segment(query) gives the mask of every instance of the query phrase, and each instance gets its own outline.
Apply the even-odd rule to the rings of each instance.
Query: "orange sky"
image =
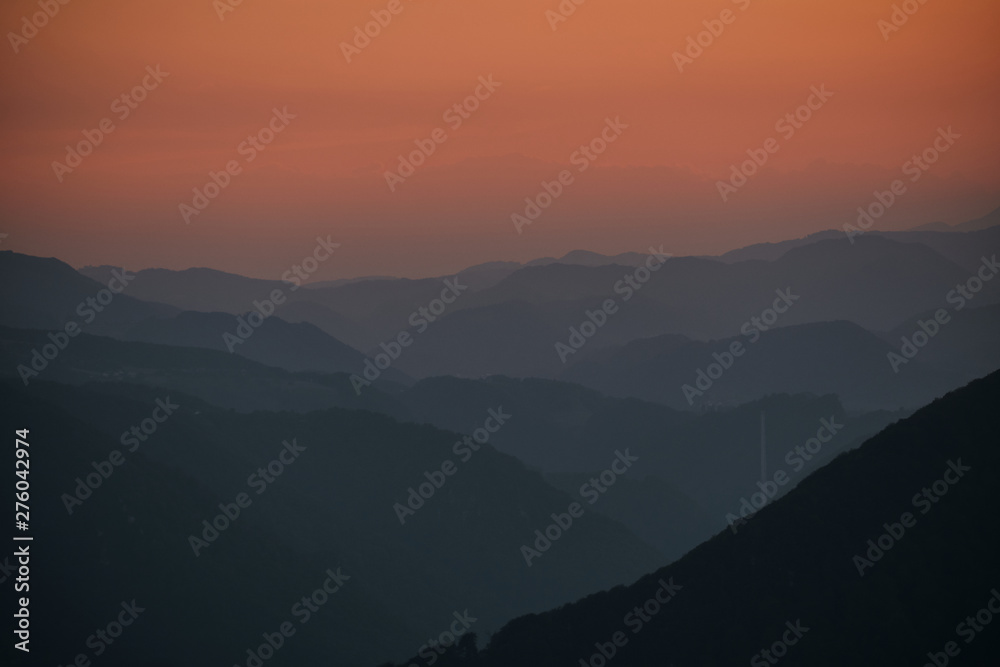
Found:
[[[877,225],[890,230],[938,220],[961,222],[1000,207],[1000,138],[995,127],[1000,98],[1000,5],[994,0],[929,0],[885,41],[876,23],[892,14],[893,2],[858,0],[819,3],[796,0],[588,0],[553,31],[544,12],[558,9],[560,0],[399,0],[402,11],[348,64],[339,46],[390,1],[244,0],[221,20],[212,0],[71,0],[14,53],[8,34],[0,64],[3,80],[3,181],[0,201],[4,249],[58,257],[76,265],[110,262],[131,268],[207,266],[272,278],[311,250],[316,234],[330,234],[343,248],[320,277],[383,274],[418,276],[450,273],[473,263],[498,259],[522,260],[584,248],[610,253],[661,245],[674,254],[716,253],[748,243],[786,238],[841,225],[879,189],[886,189],[912,154],[932,145],[938,128],[950,126],[962,136]],[[834,95],[739,191],[723,203],[715,183],[775,132],[775,121],[805,102],[811,86],[824,84]],[[387,187],[383,172],[438,127],[449,137],[394,193]],[[510,217],[567,167],[576,180],[537,221],[517,234]],[[242,170],[207,208],[186,225],[177,207],[234,158]],[[630,127],[582,174],[569,164],[572,152],[599,135],[606,117],[619,118]],[[60,183],[51,166],[106,117],[116,129]],[[672,54],[727,8],[736,19],[680,73]],[[298,116],[249,164],[238,152],[239,143],[265,126],[276,106]],[[441,115],[474,91],[478,77],[491,75],[502,85],[455,131]],[[157,65],[170,75],[121,121],[110,105]],[[22,17],[40,11],[37,1],[7,0],[0,11],[4,34],[22,31]]]

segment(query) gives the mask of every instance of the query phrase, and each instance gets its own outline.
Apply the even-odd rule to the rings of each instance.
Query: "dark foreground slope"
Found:
[[[446,656],[437,665],[550,667],[605,664],[602,658],[591,659],[603,646],[613,666],[774,664],[780,654],[781,665],[924,665],[935,653],[939,664],[991,665],[1000,651],[1000,617],[983,610],[1000,586],[1000,545],[995,494],[1000,478],[996,412],[1000,391],[1000,373],[994,373],[938,400],[907,419],[890,426],[859,449],[843,455],[732,532],[724,532],[675,563],[637,581],[550,612],[516,619],[491,638],[489,646],[477,655],[466,643],[463,656]],[[680,588],[665,606],[648,602],[661,586],[661,581]],[[760,653],[785,638],[796,642],[770,652],[771,662]],[[639,622],[633,609],[646,603],[649,621]],[[872,549],[869,540],[882,541],[884,553]],[[943,655],[949,641],[959,658]],[[608,646],[617,632],[621,648]],[[889,528],[902,537],[881,537]],[[800,639],[785,625],[799,626]],[[869,566],[854,557],[872,558]],[[899,526],[904,516],[911,527]]]

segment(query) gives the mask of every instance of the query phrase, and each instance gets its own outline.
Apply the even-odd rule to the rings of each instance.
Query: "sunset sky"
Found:
[[[481,261],[529,259],[582,248],[610,254],[661,245],[672,254],[714,254],[754,242],[780,240],[843,225],[901,174],[902,164],[932,145],[941,127],[962,135],[876,225],[895,230],[939,220],[957,224],[1000,207],[1000,5],[994,0],[928,0],[898,29],[885,38],[877,23],[894,13],[889,0],[711,0],[587,0],[553,30],[545,11],[558,11],[560,0],[398,0],[399,13],[348,64],[341,46],[390,1],[244,0],[219,17],[223,0],[69,0],[31,39],[21,40],[22,18],[40,12],[37,0],[7,0],[0,12],[6,44],[0,60],[4,92],[1,248],[59,258],[74,265],[113,264],[129,268],[205,266],[273,279],[310,251],[321,233],[343,245],[319,277],[444,275]],[[575,180],[537,220],[518,234],[510,218],[566,168]],[[716,182],[773,136],[781,148],[724,203]],[[440,127],[448,137],[414,174],[390,192],[384,173]],[[231,160],[239,161],[240,173],[188,225],[178,209]],[[60,182],[52,166],[107,117],[116,128]],[[608,117],[629,127],[582,173],[569,162],[575,150],[599,136]],[[680,72],[673,55],[726,9],[736,18]],[[237,147],[269,123],[275,107],[297,116],[250,163]],[[787,140],[774,123],[806,102],[814,85],[834,94]],[[442,117],[490,75],[501,85],[455,130]],[[168,75],[122,120],[111,105],[157,67]]]

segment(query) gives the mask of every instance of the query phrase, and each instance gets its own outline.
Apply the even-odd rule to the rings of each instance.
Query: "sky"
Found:
[[[898,178],[906,187],[873,227],[893,231],[940,220],[952,224],[983,216],[1000,206],[1000,39],[1000,5],[995,0],[802,2],[798,0],[585,0],[507,0],[501,3],[460,0],[67,0],[6,0],[0,12],[6,44],[0,62],[3,85],[0,205],[0,248],[61,259],[73,265],[110,264],[133,269],[207,267],[272,279],[313,251],[318,235],[342,245],[316,278],[447,275],[475,263],[497,260],[523,261],[583,249],[610,254],[661,246],[673,255],[716,254],[751,243],[792,238],[850,223]],[[738,187],[719,188],[753,154],[761,161]],[[915,168],[911,161],[941,138],[935,163]],[[419,166],[399,175],[400,158],[420,149]],[[537,217],[526,201],[542,194]]]

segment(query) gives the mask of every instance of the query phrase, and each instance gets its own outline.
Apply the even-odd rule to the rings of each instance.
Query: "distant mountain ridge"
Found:
[[[868,233],[851,242],[844,238],[825,240],[790,249],[775,261],[752,260],[730,263],[709,259],[667,257],[654,271],[617,264],[586,265],[595,258],[577,253],[578,264],[553,263],[517,269],[494,284],[475,291],[459,278],[447,279],[458,288],[450,304],[439,300],[449,283],[437,280],[373,280],[308,290],[211,271],[174,272],[156,271],[135,273],[126,290],[94,323],[94,332],[129,340],[226,350],[283,370],[362,376],[376,358],[390,363],[373,382],[390,393],[416,379],[445,375],[468,378],[492,376],[559,378],[582,383],[617,396],[636,396],[684,409],[694,408],[676,388],[695,382],[695,371],[712,362],[709,340],[736,342],[753,319],[768,311],[778,294],[785,294],[790,306],[767,327],[768,341],[785,328],[813,324],[788,335],[788,348],[773,348],[775,363],[787,364],[792,351],[827,346],[836,356],[812,355],[805,364],[791,364],[789,372],[768,373],[756,365],[768,356],[748,353],[704,399],[738,405],[770,393],[837,393],[851,410],[912,408],[995,366],[987,352],[993,319],[975,316],[949,330],[925,357],[930,362],[945,353],[943,340],[954,338],[963,349],[958,367],[915,360],[904,380],[875,378],[870,374],[889,367],[877,358],[898,345],[898,336],[877,340],[903,323],[941,307],[949,290],[969,279],[971,271],[920,243],[903,243]],[[103,289],[61,262],[8,253],[0,256],[0,269],[12,274],[2,301],[5,324],[20,328],[59,329],[77,297],[55,296]],[[243,343],[237,319],[276,291],[288,296],[269,316]],[[676,346],[689,339],[688,352],[706,351],[697,361],[663,366],[663,345]],[[841,320],[859,325],[876,336],[828,337],[822,323]],[[1000,292],[990,284],[976,295],[975,309],[1000,303]],[[640,353],[638,364],[626,360],[648,346],[647,340],[656,340],[658,361],[649,365]],[[401,334],[409,335],[413,343],[388,360],[387,352]],[[144,293],[174,302],[170,305],[139,301],[128,295]],[[612,350],[628,349],[611,367],[602,367]],[[957,240],[995,231],[936,235]],[[232,307],[235,313],[197,311],[210,306]],[[608,302],[616,309],[612,314],[593,313]],[[763,384],[750,376],[755,368],[770,380]],[[794,368],[812,368],[808,382]],[[989,248],[976,246],[976,258]],[[32,277],[17,283],[14,274]],[[593,325],[586,338],[578,331]],[[178,312],[177,305],[197,307]],[[111,316],[118,307],[125,315]]]
[[[755,343],[751,337],[738,336],[711,342],[683,341],[671,336],[633,341],[625,346],[602,350],[570,367],[560,378],[615,396],[632,396],[682,409],[745,403],[758,396],[781,392],[838,395],[848,409],[891,409],[919,407],[970,378],[953,370],[927,367],[921,358],[914,359],[904,373],[894,372],[886,357],[898,347],[850,322],[840,321],[785,326],[760,333]],[[729,350],[738,343],[742,352],[736,357]]]
[[[526,267],[558,264],[596,267],[609,265],[638,266],[646,259],[648,253],[630,252],[609,255],[578,248],[558,257],[546,256],[523,262],[497,260],[470,266],[457,273],[474,283],[474,291],[491,286],[511,273]],[[874,228],[866,232],[905,242],[922,242],[941,252],[940,244],[949,245],[935,234],[923,235],[919,233],[976,232],[1000,226],[1000,207],[981,217],[953,225],[941,222],[926,223],[903,231],[884,231]],[[846,237],[843,230],[830,229],[812,233],[800,238],[752,244],[717,255],[699,257],[718,259],[725,262],[745,261],[751,259],[773,261],[792,248],[820,241]],[[252,278],[208,268],[194,268],[175,270],[150,268],[136,271],[138,275],[148,271],[175,274],[196,280],[214,277],[214,281],[257,281],[257,287],[281,286],[281,281]],[[321,289],[334,288],[360,282],[406,280],[398,277],[378,275],[309,282],[301,286],[306,289]],[[100,282],[106,281],[111,271],[122,267],[88,265],[77,269],[80,273]],[[182,309],[230,312],[230,306],[222,307],[218,301],[211,301],[219,295],[207,294],[208,301],[196,308],[190,301]],[[140,298],[172,304],[170,291],[157,292],[151,283]],[[177,288],[184,284],[184,278],[178,275]],[[253,298],[256,293],[243,295]],[[944,251],[946,257],[956,259]],[[174,296],[181,295],[175,288]]]
[[[139,323],[119,335],[122,340],[179,346],[205,348],[238,354],[263,364],[295,372],[356,373],[363,371],[365,356],[360,352],[337,340],[310,323],[288,323],[274,314],[255,327],[248,322],[249,312],[237,316],[226,313],[209,313],[185,311],[172,318],[150,319]],[[400,382],[407,382],[408,378],[397,370],[387,369],[387,378]]]
[[[97,281],[82,275],[60,260],[53,258],[41,258],[4,250],[0,254],[0,324],[14,327],[62,330],[68,322],[74,322],[86,332],[105,334],[150,317],[163,317],[176,314],[178,309],[167,304],[140,300],[128,293],[131,283],[126,275],[123,280],[117,279],[108,287],[109,280]]]
[[[874,228],[864,233],[869,236],[877,236],[904,243],[919,243],[932,249],[949,259],[967,268],[974,268],[983,252],[1000,245],[1000,214],[994,214],[990,219],[996,219],[995,223],[984,226],[971,226],[967,228],[949,227],[940,222],[904,231],[882,231]],[[730,251],[717,258],[729,263],[752,260],[775,261],[791,250],[823,241],[847,238],[843,230],[825,230],[802,238],[769,243],[761,243]]]

